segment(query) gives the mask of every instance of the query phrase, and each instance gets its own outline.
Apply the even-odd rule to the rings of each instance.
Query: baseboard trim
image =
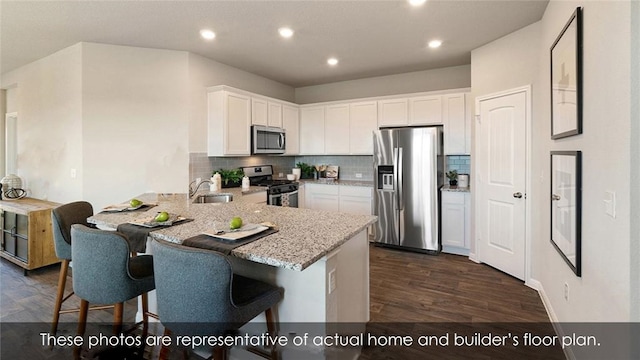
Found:
[[[565,333],[551,305],[551,303],[547,295],[541,282],[535,279],[530,279],[526,285],[538,291],[538,293],[542,301],[555,332],[558,337],[561,337],[565,335]],[[575,356],[570,346],[563,349],[565,356],[568,360],[576,360]]]

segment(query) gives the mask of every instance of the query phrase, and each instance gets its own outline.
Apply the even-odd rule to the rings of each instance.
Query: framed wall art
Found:
[[[581,151],[551,151],[551,192],[550,196],[551,216],[551,242],[565,261],[577,276],[581,276],[581,212],[582,200],[581,196],[582,182],[581,172],[582,168]]]
[[[551,59],[551,139],[558,139],[575,135],[582,133],[582,8],[578,7],[573,14],[551,47],[550,53]]]

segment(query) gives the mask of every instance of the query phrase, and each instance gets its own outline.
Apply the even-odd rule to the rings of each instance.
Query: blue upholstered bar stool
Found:
[[[76,201],[59,206],[52,210],[52,225],[54,246],[57,257],[62,260],[60,269],[56,299],[52,323],[52,327],[51,334],[56,335],[60,315],[66,313],[79,312],[79,308],[61,310],[62,304],[74,294],[73,291],[64,297],[67,275],[70,261],[72,260],[71,251],[71,226],[74,224],[81,224],[88,225],[87,218],[93,215],[93,208],[91,204],[85,201]],[[90,308],[94,310],[111,308],[114,306],[100,306]]]
[[[125,236],[121,233],[90,228],[76,223],[71,229],[71,252],[73,260],[73,285],[76,295],[81,298],[80,315],[78,327],[78,334],[83,336],[86,326],[87,312],[89,303],[106,304],[115,304],[114,313],[114,332],[119,332],[122,325],[124,302],[138,296],[142,296],[143,318],[143,336],[146,335],[148,323],[148,310],[147,293],[155,288],[153,268],[153,257],[149,255],[142,255],[131,257],[129,244]]]
[[[266,283],[234,274],[228,258],[219,252],[154,240],[151,245],[154,256],[154,270],[156,278],[156,293],[159,319],[165,327],[165,334],[189,336],[200,335],[216,336],[235,331],[261,313],[265,312],[269,334],[274,336],[278,333],[273,309],[283,296],[283,289]],[[275,359],[279,357],[277,349],[273,346],[269,352],[253,349],[249,350],[265,358]],[[226,359],[228,355],[228,348],[215,347],[213,357],[217,360]],[[159,359],[167,355],[164,348]]]

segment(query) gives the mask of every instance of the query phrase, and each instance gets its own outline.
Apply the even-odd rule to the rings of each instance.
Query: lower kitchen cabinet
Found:
[[[462,192],[442,191],[442,229],[441,229],[443,252],[469,256],[470,247],[470,192]]]
[[[257,192],[247,193],[242,195],[243,199],[242,198],[243,202],[246,202],[260,204],[266,204],[267,202],[267,192],[265,191],[259,191]]]
[[[59,204],[30,198],[25,198],[20,200],[8,201],[0,201],[2,239],[1,243],[0,256],[21,267],[26,271],[56,263],[60,261],[56,256],[53,242],[51,212]]]
[[[372,195],[371,188],[367,187],[336,185],[312,184],[305,184],[305,207],[313,209],[324,210],[357,214],[361,214],[370,215],[372,208]]]

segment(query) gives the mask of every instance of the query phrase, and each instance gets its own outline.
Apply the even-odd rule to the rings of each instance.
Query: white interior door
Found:
[[[524,280],[525,276],[526,232],[526,192],[526,133],[528,112],[526,91],[519,91],[497,96],[484,98],[478,101],[480,118],[477,124],[476,153],[477,158],[476,181],[476,196],[478,203],[476,207],[477,241],[478,260],[488,264],[517,278]]]

